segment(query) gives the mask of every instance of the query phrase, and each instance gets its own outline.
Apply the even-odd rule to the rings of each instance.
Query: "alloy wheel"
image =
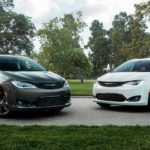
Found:
[[[0,99],[0,117],[7,116],[8,115],[10,111],[8,107],[8,104],[5,97],[4,97]]]

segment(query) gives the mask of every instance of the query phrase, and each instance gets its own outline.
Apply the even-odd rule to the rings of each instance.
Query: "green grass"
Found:
[[[68,80],[69,84],[71,88],[71,92],[73,96],[91,96],[92,94],[92,89],[94,81],[95,80],[84,80],[84,84],[83,82],[82,84],[80,80]]]
[[[150,126],[123,126],[122,127],[116,126],[102,126],[98,127],[94,126],[92,127],[80,126],[61,126],[63,127],[55,126],[50,126],[46,127],[42,126],[26,126],[22,127],[14,126],[0,125],[0,150],[150,150]]]

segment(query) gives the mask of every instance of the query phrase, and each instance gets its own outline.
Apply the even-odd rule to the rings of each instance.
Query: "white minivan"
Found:
[[[145,58],[143,59],[134,59],[126,62],[119,66],[111,72],[104,75],[98,78],[94,84],[93,89],[93,101],[97,103],[99,105],[103,107],[108,107],[112,105],[134,106],[143,106],[150,105],[150,58]]]

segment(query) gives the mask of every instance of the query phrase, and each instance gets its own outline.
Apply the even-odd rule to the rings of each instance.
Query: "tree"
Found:
[[[150,33],[146,30],[147,28],[147,26],[145,26],[150,24],[150,1],[146,1],[148,2],[145,2],[138,4],[135,5],[136,10],[135,12],[134,19],[134,23],[132,24],[132,28],[134,32],[132,32],[132,38],[133,36],[132,43],[130,45],[129,49],[132,49],[132,51],[136,49],[136,57],[140,58],[143,57],[150,57]]]
[[[65,75],[67,78],[67,75],[71,75],[75,77],[76,78],[80,77],[82,84],[83,82],[83,77],[84,79],[83,75],[89,75],[90,73],[90,67],[89,60],[85,55],[82,49],[78,48],[80,49],[74,48],[76,49],[71,49],[68,51],[66,53],[67,60],[66,61],[66,66],[68,63],[70,67],[67,67],[66,70],[66,75]]]
[[[3,54],[25,54],[30,55],[32,51],[33,47],[32,40],[33,40],[35,27],[33,23],[31,22],[30,18],[22,14],[18,14],[18,13],[12,11],[14,4],[13,5],[13,0],[1,0],[0,5],[0,53]]]
[[[137,4],[135,5],[136,11],[136,15],[138,16],[140,16],[145,17],[143,16],[148,17],[149,21],[150,21],[150,1],[148,1],[143,3]]]
[[[123,48],[125,48],[131,41],[131,22],[133,18],[131,15],[126,15],[128,14],[124,12],[120,12],[119,14],[115,16],[113,21],[112,24],[113,27],[109,30],[109,36],[111,40],[110,47],[112,55],[111,56],[112,62],[111,66],[116,66],[127,60],[126,52],[123,52]]]
[[[13,1],[14,0],[1,0],[0,5],[0,13],[11,10],[14,6]]]
[[[90,36],[89,41],[86,47],[89,47],[91,51],[90,56],[89,55],[92,65],[92,69],[94,77],[95,76],[99,76],[105,73],[105,69],[106,69],[109,62],[109,49],[108,47],[109,43],[109,39],[108,39],[106,30],[103,28],[103,24],[98,21],[99,20],[94,20],[91,25],[90,29],[91,33],[91,38]]]
[[[79,34],[84,30],[85,24],[82,20],[82,13],[78,12],[75,16],[71,14],[66,14],[61,18],[56,17],[45,24],[43,28],[38,31],[38,35],[41,39],[41,51],[38,55],[38,61],[45,66],[50,69],[51,69],[57,73],[61,74],[63,76],[73,75],[76,76],[76,74],[80,74],[77,72],[84,73],[85,73],[89,65],[88,59],[87,58],[83,52],[83,50],[80,45],[81,38]]]
[[[145,22],[141,21],[141,19],[136,17],[134,17],[134,19],[131,24],[131,37],[132,37],[131,41],[127,46],[126,44],[126,49],[125,47],[124,52],[126,51],[127,55],[126,53],[127,59],[140,58],[146,57],[150,57],[150,34],[146,32],[146,26]]]
[[[149,40],[150,42],[150,36],[148,32],[146,32],[146,23],[143,19],[142,15],[137,15],[136,13],[133,15],[128,15],[124,12],[119,13],[121,14],[116,15],[113,22],[113,26],[110,30],[111,48],[112,53],[113,65],[115,66],[129,59],[146,57],[150,56],[150,52],[149,49],[150,45]]]

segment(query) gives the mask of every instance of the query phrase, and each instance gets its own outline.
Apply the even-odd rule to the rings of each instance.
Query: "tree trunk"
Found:
[[[80,74],[80,77],[81,83],[84,83],[84,80],[82,74]]]

